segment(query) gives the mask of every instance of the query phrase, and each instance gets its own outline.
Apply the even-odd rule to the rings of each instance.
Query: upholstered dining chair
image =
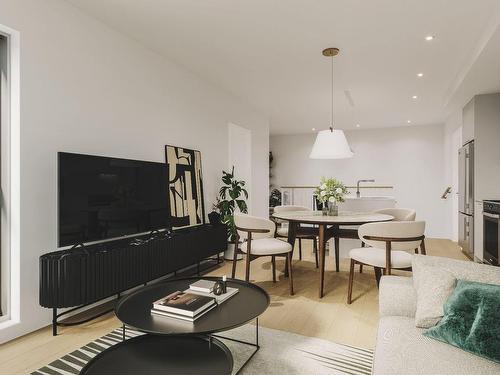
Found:
[[[237,238],[235,242],[237,244],[242,240],[241,250],[235,249],[234,254],[232,270],[232,277],[235,277],[237,258],[237,254],[241,252],[246,254],[246,265],[245,280],[249,282],[250,274],[250,262],[258,257],[271,256],[272,266],[273,282],[276,282],[276,267],[275,258],[281,256],[286,258],[289,272],[288,274],[289,280],[290,295],[294,295],[293,285],[292,262],[292,245],[287,242],[275,238],[276,223],[268,219],[244,214],[234,214],[234,220],[237,232]]]
[[[296,235],[296,239],[298,239],[299,247],[299,260],[302,260],[302,240],[313,240],[313,251],[315,255],[315,260],[316,268],[318,268],[317,236],[312,234],[300,233],[300,228]],[[282,205],[274,207],[274,212],[279,213],[297,211],[313,211],[309,208],[304,206],[294,205]],[[285,224],[282,220],[274,219],[278,226],[276,233],[276,238],[288,238],[288,226],[282,225]]]
[[[376,213],[385,214],[393,216],[395,218],[391,221],[415,221],[416,215],[416,210],[407,208],[385,208],[383,209],[375,210]],[[361,274],[364,266],[360,263],[359,268]],[[418,248],[416,248],[414,253],[418,253]],[[362,248],[366,245],[362,242]]]
[[[374,211],[378,213],[390,215],[394,217],[393,221],[415,221],[416,215],[416,210],[407,208],[384,208],[386,209],[381,209]]]
[[[352,301],[352,293],[355,264],[359,264],[374,267],[377,284],[377,287],[379,284],[382,269],[385,275],[390,275],[392,269],[411,270],[411,264],[412,256],[410,253],[420,246],[424,255],[425,253],[425,244],[424,239],[425,225],[425,221],[396,221],[392,222],[371,223],[362,225],[358,229],[359,238],[371,247],[365,247],[353,249],[348,253],[351,259],[347,301],[350,305]]]

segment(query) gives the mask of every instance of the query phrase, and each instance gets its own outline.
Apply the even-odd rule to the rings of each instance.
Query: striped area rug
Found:
[[[281,331],[260,327],[259,335],[260,350],[244,369],[241,373],[245,375],[278,374],[301,374],[368,375],[372,373],[373,351]],[[32,375],[70,375],[79,374],[84,365],[102,351],[122,341],[122,329],[116,329],[110,333],[70,353],[32,373]],[[234,373],[238,370],[251,353],[253,348],[227,340],[222,340],[232,352],[234,359]],[[255,326],[247,325],[222,334],[225,336],[247,341],[254,341]],[[143,334],[127,328],[126,337],[130,338]]]

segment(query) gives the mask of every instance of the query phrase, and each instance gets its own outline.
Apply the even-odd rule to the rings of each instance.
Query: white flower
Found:
[[[320,195],[323,197],[327,194],[326,191],[322,191],[321,190]]]
[[[327,187],[327,186],[324,182],[320,187],[321,190],[325,190]]]
[[[342,194],[342,187],[341,189],[340,187],[336,189],[336,193],[340,194],[341,192]]]
[[[328,201],[332,203],[334,203],[336,201],[334,197],[333,196],[329,198]]]

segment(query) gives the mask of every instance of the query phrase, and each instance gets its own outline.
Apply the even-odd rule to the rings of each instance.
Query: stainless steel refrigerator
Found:
[[[459,213],[459,245],[462,249],[462,251],[472,259],[474,259],[474,142],[473,141],[464,145],[458,152],[459,162],[459,187],[458,191]]]

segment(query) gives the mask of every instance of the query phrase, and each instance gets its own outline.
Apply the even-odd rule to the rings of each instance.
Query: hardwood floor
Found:
[[[271,305],[258,321],[264,326],[366,348],[374,348],[378,316],[378,294],[373,269],[364,269],[362,274],[356,273],[354,280],[353,302],[350,306],[346,304],[348,273],[348,259],[341,259],[341,273],[334,272],[333,258],[327,257],[325,279],[325,295],[322,300],[317,297],[318,283],[318,272],[315,268],[311,245],[311,241],[303,241],[303,260],[294,259],[293,263],[295,296],[288,296],[288,280],[284,278],[282,272],[278,272],[278,279],[276,283],[272,282],[270,258],[260,258],[251,263],[251,280],[266,289],[271,296]],[[29,373],[73,350],[107,333],[121,324],[111,313],[81,326],[60,329],[60,336],[52,337],[50,326],[0,346],[0,374],[5,375]],[[459,259],[467,259],[452,241],[439,239],[426,239],[427,253],[431,255],[444,256]],[[230,275],[231,262],[226,262],[223,266],[211,272],[210,275]],[[238,261],[237,278],[244,278],[244,262]],[[277,260],[277,271],[284,270],[284,260]],[[296,248],[295,258],[299,255]],[[408,275],[411,273],[399,272]]]

